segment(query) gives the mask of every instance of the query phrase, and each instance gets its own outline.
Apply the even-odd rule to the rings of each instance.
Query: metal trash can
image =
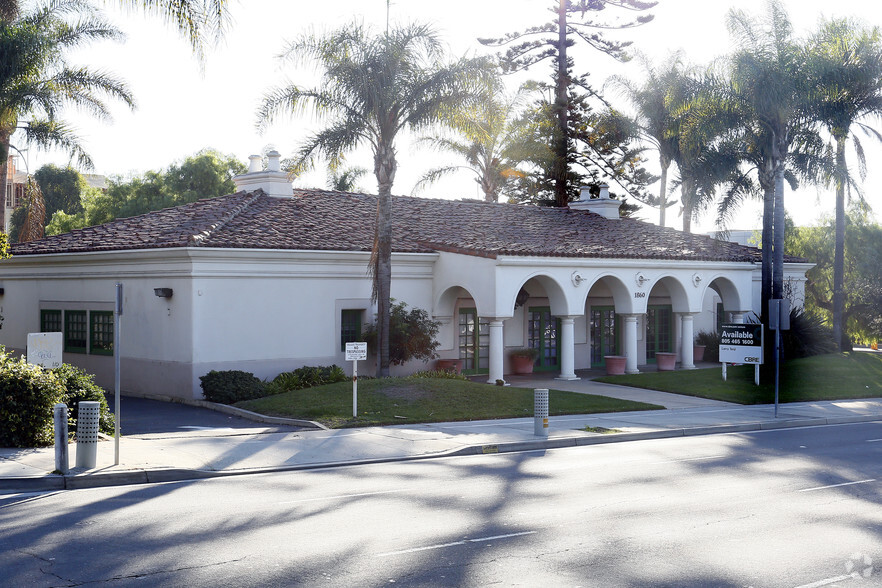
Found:
[[[100,408],[100,403],[96,401],[80,401],[78,405],[77,427],[76,438],[77,442],[76,461],[76,468],[82,468],[91,469],[96,467]]]
[[[534,432],[535,436],[548,437],[549,425],[548,418],[549,404],[548,400],[549,394],[549,389],[534,389]]]
[[[68,424],[68,407],[63,403],[58,403],[54,405],[55,459],[55,469],[62,474],[67,474],[69,470]]]

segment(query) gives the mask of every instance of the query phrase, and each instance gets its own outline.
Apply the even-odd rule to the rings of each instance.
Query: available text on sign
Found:
[[[763,364],[763,328],[761,324],[722,324],[720,335],[719,360],[725,363],[752,364]]]

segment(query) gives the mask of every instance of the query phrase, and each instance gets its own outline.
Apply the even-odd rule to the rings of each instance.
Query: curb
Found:
[[[289,472],[445,458],[452,457],[535,451],[646,440],[755,431],[772,430],[869,422],[882,420],[882,415],[863,415],[852,417],[810,418],[794,419],[783,421],[762,421],[730,425],[711,425],[698,427],[665,429],[633,433],[611,433],[551,439],[541,439],[484,445],[472,445],[441,452],[419,455],[279,466],[237,470],[198,470],[177,468],[71,475],[51,474],[39,477],[18,477],[0,478],[0,490],[40,491],[80,489],[184,481],[258,474]]]
[[[174,403],[208,409],[262,423],[278,425],[286,425],[325,430],[330,430],[320,423],[308,420],[269,416],[228,405],[201,400],[170,396],[127,392],[124,396]]]

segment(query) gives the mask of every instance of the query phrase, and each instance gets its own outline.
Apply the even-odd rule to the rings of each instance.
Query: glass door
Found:
[[[605,355],[619,355],[618,336],[619,331],[617,318],[613,306],[602,306],[598,307],[591,307],[591,368],[605,368]]]
[[[489,322],[479,319],[475,308],[461,308],[459,312],[459,358],[463,360],[462,372],[466,374],[489,373]]]
[[[559,364],[558,355],[558,337],[560,320],[551,315],[550,307],[530,307],[528,311],[528,347],[539,350],[539,356],[534,366],[534,370],[551,370],[558,369]]]
[[[673,351],[673,314],[671,305],[650,305],[647,310],[646,331],[646,355],[648,364],[656,362],[655,355],[658,352],[669,352]]]

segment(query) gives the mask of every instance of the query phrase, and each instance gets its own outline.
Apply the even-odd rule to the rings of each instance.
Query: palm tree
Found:
[[[69,105],[85,109],[100,118],[110,118],[104,101],[108,98],[118,98],[133,108],[134,101],[126,85],[108,74],[68,65],[65,54],[94,40],[119,38],[120,33],[98,15],[92,7],[79,0],[52,0],[29,11],[21,12],[11,21],[0,21],[0,165],[0,186],[6,186],[8,179],[7,162],[13,134],[20,130],[28,142],[44,148],[58,147],[67,150],[82,165],[89,167],[92,163],[73,131],[58,117],[62,108]],[[5,227],[5,207],[0,206],[0,228]]]
[[[227,8],[228,0],[123,0],[119,3],[142,8],[146,13],[165,18],[179,30],[189,41],[194,52],[202,60],[206,38],[211,35],[216,40],[220,39],[228,23],[229,16]],[[22,10],[23,0],[0,0],[0,21],[9,23],[16,19]],[[86,3],[80,2],[81,7]]]
[[[314,88],[303,88],[293,85],[277,88],[266,95],[258,115],[260,127],[268,125],[279,115],[311,109],[317,116],[331,118],[325,129],[309,137],[302,146],[289,171],[297,173],[312,166],[318,155],[326,156],[332,166],[338,165],[343,155],[366,143],[372,148],[374,160],[374,171],[378,185],[378,206],[374,255],[371,263],[374,279],[374,292],[378,305],[378,377],[389,376],[389,335],[392,229],[391,191],[397,168],[395,142],[399,132],[405,129],[422,130],[436,124],[442,110],[456,108],[477,98],[478,77],[484,70],[479,62],[465,59],[447,64],[440,62],[444,56],[440,39],[431,27],[416,24],[394,27],[384,34],[375,35],[361,25],[352,24],[324,36],[308,34],[293,42],[284,53],[288,58],[315,62],[324,70],[320,85]]]
[[[817,118],[834,139],[837,172],[834,179],[836,190],[835,213],[835,239],[833,273],[833,335],[837,345],[843,348],[845,301],[844,282],[846,222],[845,205],[845,189],[850,180],[846,157],[846,148],[849,137],[853,139],[862,177],[867,169],[864,152],[858,137],[851,131],[855,126],[882,141],[882,136],[863,121],[869,118],[878,118],[882,113],[882,37],[878,28],[867,29],[847,19],[823,21],[818,32],[810,39],[807,51],[811,83],[818,88]]]
[[[685,75],[681,52],[675,52],[659,68],[655,67],[646,55],[640,55],[646,79],[639,85],[621,76],[612,76],[608,82],[620,87],[637,110],[636,120],[639,136],[650,143],[658,153],[661,174],[658,200],[659,212],[659,226],[665,226],[667,203],[667,182],[669,167],[679,155],[678,151],[680,142],[677,125],[677,112],[684,100]]]
[[[468,109],[446,110],[442,121],[460,137],[440,136],[424,137],[421,141],[441,150],[456,154],[466,161],[466,166],[453,165],[434,168],[425,173],[416,185],[418,189],[460,169],[467,169],[473,172],[487,202],[497,202],[501,191],[518,175],[517,166],[524,159],[522,138],[523,132],[520,110],[531,91],[527,86],[522,86],[512,95],[505,95],[498,86],[488,88],[486,97]]]
[[[728,16],[728,27],[740,46],[729,60],[729,82],[723,109],[735,118],[743,120],[740,128],[751,133],[759,180],[764,193],[763,232],[763,265],[762,296],[764,309],[767,300],[783,298],[784,212],[783,198],[785,175],[794,145],[815,143],[811,126],[814,95],[806,77],[803,49],[793,37],[791,24],[787,14],[779,0],[769,0],[767,16],[761,20],[752,18],[743,11],[731,10]]]

